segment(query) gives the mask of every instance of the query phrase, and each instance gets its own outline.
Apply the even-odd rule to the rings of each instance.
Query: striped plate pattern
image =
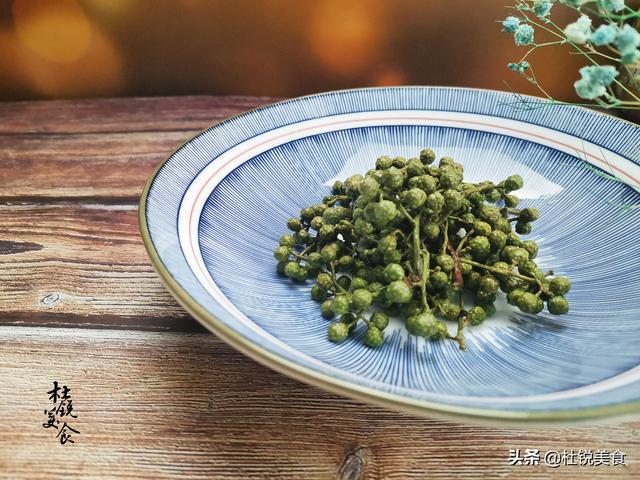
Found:
[[[640,204],[640,127],[581,108],[555,106],[523,112],[506,105],[511,99],[508,93],[465,89],[409,87],[342,91],[292,100],[240,115],[204,132],[173,153],[150,182],[143,213],[152,249],[177,286],[171,289],[185,303],[193,302],[208,313],[203,323],[218,332],[216,324],[233,331],[243,344],[251,346],[259,360],[285,371],[292,365],[325,384],[350,385],[368,395],[444,411],[454,407],[477,409],[478,416],[499,417],[505,412],[538,415],[631,404],[640,401],[640,273],[639,210],[624,206]],[[465,180],[498,180],[516,172],[523,176],[522,204],[540,209],[541,217],[529,236],[540,244],[539,265],[572,278],[571,313],[563,316],[523,314],[499,299],[498,314],[483,325],[466,330],[467,350],[461,353],[453,342],[432,342],[408,336],[397,319],[386,331],[387,340],[380,350],[367,349],[357,338],[364,334],[362,327],[345,343],[333,344],[326,339],[327,321],[320,316],[318,304],[309,299],[310,284],[293,284],[275,274],[273,252],[287,219],[327,195],[334,180],[371,168],[379,154],[412,156],[428,145],[440,156],[452,156],[465,165]]]

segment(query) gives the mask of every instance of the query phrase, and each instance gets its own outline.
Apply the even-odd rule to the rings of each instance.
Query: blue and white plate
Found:
[[[408,411],[461,419],[557,422],[640,412],[640,209],[640,167],[640,127],[605,114],[571,106],[551,106],[525,111],[514,108],[511,93],[457,88],[401,87],[339,91],[294,99],[250,111],[209,128],[180,147],[155,171],[142,196],[140,215],[143,238],[154,265],[173,294],[201,322],[227,342],[258,361],[297,379],[357,398]],[[539,265],[572,279],[571,313],[561,316],[522,314],[499,299],[499,316],[466,331],[467,350],[462,353],[452,341],[429,342],[408,336],[399,323],[389,326],[383,348],[372,351],[355,339],[336,345],[326,340],[327,321],[320,316],[318,304],[309,299],[310,284],[296,285],[277,276],[273,251],[289,217],[328,194],[333,181],[371,168],[379,154],[412,156],[424,147],[432,147],[439,156],[451,156],[464,164],[468,181],[499,180],[517,172],[524,178],[523,203],[540,209],[541,216],[529,237],[540,243]]]

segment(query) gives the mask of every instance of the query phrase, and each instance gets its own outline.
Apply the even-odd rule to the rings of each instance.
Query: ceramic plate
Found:
[[[470,419],[557,422],[628,414],[640,411],[640,208],[628,208],[640,204],[640,127],[607,115],[576,107],[551,106],[525,111],[513,108],[513,94],[472,89],[403,87],[340,91],[298,98],[250,111],[209,128],[180,147],[153,174],[142,197],[140,214],[143,238],[154,265],[175,297],[201,322],[227,342],[258,361],[295,378],[360,399],[423,414]],[[326,196],[333,181],[371,168],[379,154],[412,156],[426,145],[465,164],[465,180],[499,180],[516,172],[525,179],[525,188],[518,192],[524,205],[537,207],[542,215],[529,237],[540,243],[539,265],[572,279],[571,312],[563,316],[522,314],[500,299],[498,316],[466,331],[467,350],[462,353],[452,341],[429,342],[408,336],[398,322],[389,326],[383,348],[372,351],[355,338],[335,345],[326,339],[327,322],[309,295],[311,284],[294,284],[277,276],[273,251],[289,217]]]

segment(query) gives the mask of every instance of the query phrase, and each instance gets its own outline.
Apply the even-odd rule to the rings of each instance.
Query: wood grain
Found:
[[[611,479],[636,478],[640,475],[640,422],[605,426],[536,430],[478,427],[418,418],[360,404],[293,381],[252,362],[208,334],[133,332],[66,329],[0,327],[0,380],[5,394],[0,397],[4,437],[0,449],[0,472],[6,478],[16,478],[29,471],[29,478],[77,477],[188,478],[368,479],[537,478]],[[511,467],[507,463],[509,448],[623,450],[627,455],[627,467]],[[59,445],[53,432],[42,427],[48,392],[54,379],[70,387],[77,419],[71,425],[80,431],[75,444]]]
[[[0,324],[59,325],[83,325],[91,327],[111,327],[194,330],[201,327],[174,301],[154,272],[140,238],[136,207],[127,205],[71,204],[48,205],[16,204],[0,206]]]
[[[216,96],[183,96],[179,97],[156,97],[116,99],[66,100],[59,100],[32,102],[0,102],[0,134],[33,134],[37,135],[50,134],[108,133],[120,132],[125,133],[149,131],[153,132],[183,130],[199,130],[235,114],[278,100],[270,97]]]
[[[132,203],[136,202],[149,175],[173,150],[199,131],[228,116],[267,103],[269,99],[259,98],[231,97],[225,101],[209,97],[187,97],[183,100],[172,98],[148,99],[19,103],[0,105],[0,200],[48,200],[61,198],[112,202],[115,198]]]

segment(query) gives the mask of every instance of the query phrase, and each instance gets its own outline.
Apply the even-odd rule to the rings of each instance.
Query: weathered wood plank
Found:
[[[41,325],[82,325],[94,327],[124,327],[128,328],[193,330],[201,328],[170,296],[153,270],[140,239],[136,206],[120,205],[61,204],[55,205],[12,204],[0,206],[0,314],[0,324]]]
[[[237,97],[187,97],[177,98],[76,101],[34,102],[0,104],[0,199],[97,199],[101,200],[118,199],[135,202],[151,172],[176,148],[199,131],[229,116],[268,102],[267,98]]]
[[[354,402],[293,381],[252,362],[208,334],[165,333],[0,327],[0,380],[4,393],[0,398],[3,438],[0,444],[0,476],[37,478],[80,477],[184,478],[385,479],[519,478],[618,479],[640,477],[640,423],[536,430],[478,427],[418,418]],[[550,450],[621,449],[627,454],[627,467],[509,467],[507,460],[510,448]],[[53,432],[42,427],[48,392],[54,380],[70,387],[76,418],[71,425],[79,431],[74,444],[59,445]]]
[[[61,134],[129,132],[152,131],[198,130],[230,116],[276,100],[268,97],[221,96],[184,96],[182,97],[156,97],[116,99],[67,100],[17,102],[0,102],[0,134]]]
[[[0,137],[0,199],[47,199],[53,197],[72,199],[77,198],[99,198],[120,199],[135,202],[151,172],[178,146],[192,136],[196,131],[160,132],[30,136],[20,135]]]

